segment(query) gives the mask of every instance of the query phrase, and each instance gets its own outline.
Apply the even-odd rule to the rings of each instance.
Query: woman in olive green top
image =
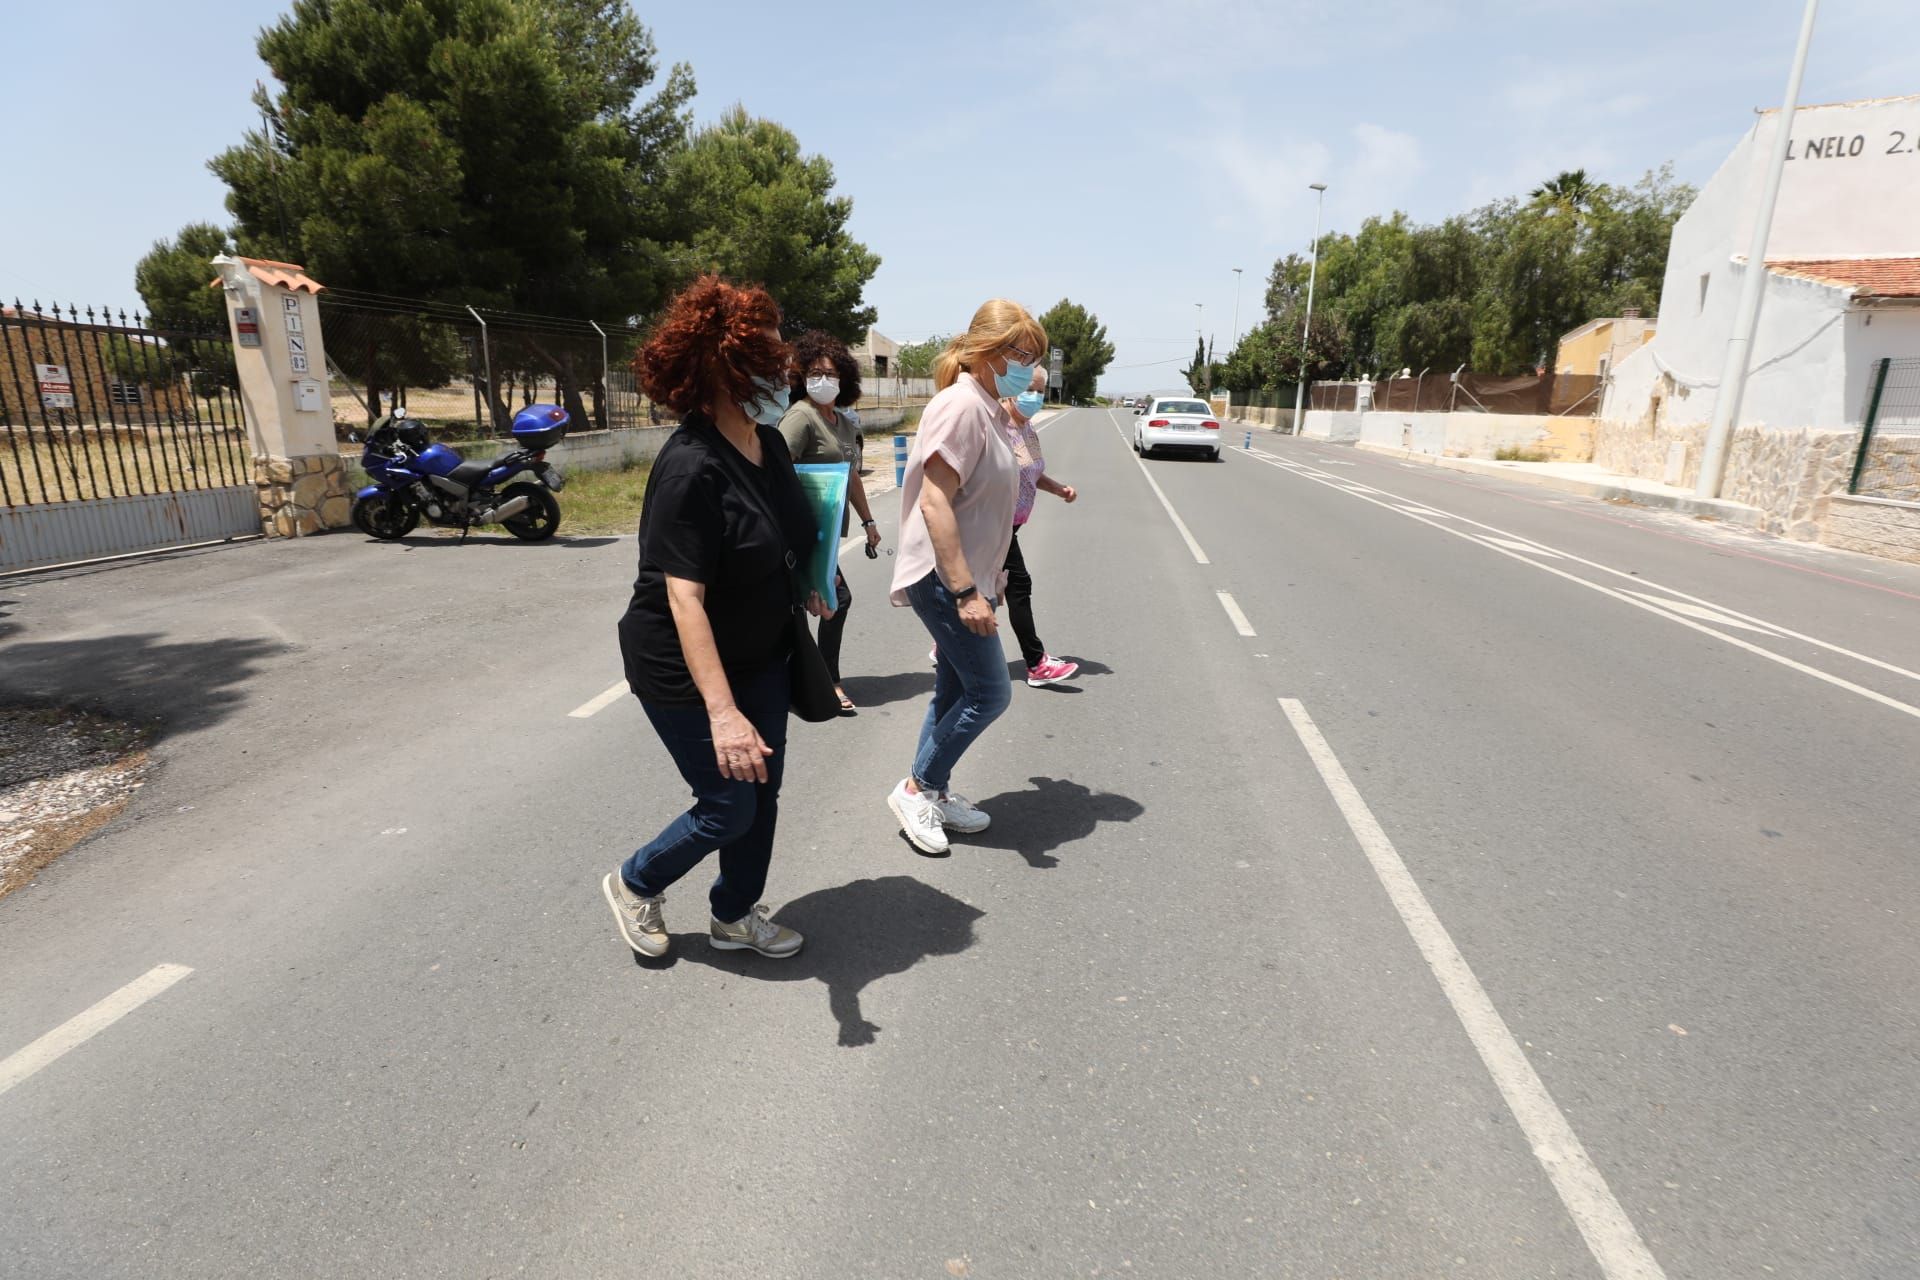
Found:
[[[852,508],[861,519],[869,555],[879,546],[880,534],[872,515],[860,470],[863,436],[849,409],[861,396],[860,369],[844,342],[816,329],[803,334],[793,343],[792,403],[778,425],[795,463],[851,463],[849,489]],[[836,574],[838,603],[832,615],[819,623],[818,643],[839,695],[842,714],[852,714],[856,708],[841,686],[840,656],[844,627],[852,596],[843,573]],[[842,539],[850,532],[848,518],[843,515]]]

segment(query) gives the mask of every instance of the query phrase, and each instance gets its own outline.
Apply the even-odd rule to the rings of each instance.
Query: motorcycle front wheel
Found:
[[[412,532],[419,522],[419,513],[397,497],[377,495],[358,499],[352,507],[351,515],[354,525],[368,536],[380,540],[397,540]]]
[[[561,515],[559,504],[548,489],[541,485],[524,481],[510,486],[501,494],[503,502],[524,495],[528,500],[528,506],[519,514],[504,521],[504,526],[514,537],[527,541],[539,541],[552,537],[559,527]]]

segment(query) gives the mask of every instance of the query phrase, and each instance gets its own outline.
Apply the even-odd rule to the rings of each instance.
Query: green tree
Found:
[[[934,361],[950,340],[947,335],[936,335],[921,342],[901,345],[897,352],[895,363],[901,377],[924,378],[932,376]]]
[[[268,123],[210,162],[226,185],[240,248],[251,255],[298,260],[329,286],[621,322],[656,306],[672,278],[659,190],[669,156],[684,143],[692,73],[676,66],[651,98],[641,93],[657,76],[655,47],[647,30],[620,0],[294,0],[291,11],[260,34],[258,49],[282,88],[256,95]],[[552,371],[570,410],[584,420],[580,389],[590,374],[571,355],[554,354]],[[494,388],[495,413],[506,409]]]
[[[1694,195],[1663,168],[1628,189],[1592,181],[1582,170],[1563,173],[1535,188],[1527,200],[1506,199],[1432,226],[1413,226],[1402,214],[1366,220],[1354,236],[1328,235],[1320,244],[1313,341],[1303,359],[1309,377],[1372,376],[1403,368],[1452,370],[1464,364],[1481,373],[1521,373],[1553,360],[1560,336],[1597,316],[1615,314],[1628,305],[1656,312],[1671,229]],[[1281,381],[1294,377],[1303,362],[1298,340],[1310,260],[1290,254],[1273,264],[1266,296],[1269,319],[1277,323],[1276,363]],[[1330,320],[1323,347],[1322,314]]]
[[[669,161],[664,195],[672,216],[674,238],[686,245],[684,263],[691,271],[710,270],[765,284],[781,306],[789,332],[819,328],[851,343],[860,340],[877,315],[861,298],[881,259],[846,231],[853,204],[848,197],[832,195],[834,169],[823,156],[803,154],[795,134],[775,122],[756,118],[737,105],[712,126],[701,130]]]
[[[1083,306],[1063,298],[1039,318],[1053,346],[1062,350],[1062,372],[1059,392],[1063,403],[1091,396],[1102,373],[1107,369],[1115,355],[1115,346],[1108,340],[1106,327]]]
[[[172,239],[159,239],[135,267],[135,284],[153,324],[225,331],[227,324],[223,291],[209,287],[217,274],[210,260],[220,254],[233,252],[233,244],[227,232],[209,223],[193,223],[183,227]]]

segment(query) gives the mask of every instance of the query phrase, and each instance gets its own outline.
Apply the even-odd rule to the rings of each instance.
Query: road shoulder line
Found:
[[[1604,1275],[1610,1280],[1663,1280],[1664,1273],[1579,1140],[1354,784],[1299,699],[1279,698],[1280,705],[1413,940],[1436,979]]]

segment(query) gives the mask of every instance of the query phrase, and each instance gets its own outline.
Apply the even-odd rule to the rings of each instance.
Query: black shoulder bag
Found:
[[[829,670],[813,636],[806,605],[813,592],[806,586],[796,553],[789,547],[784,557],[792,601],[790,612],[791,644],[789,664],[791,712],[806,722],[819,723],[838,718],[841,704]],[[733,456],[733,445],[723,437],[714,442],[716,454],[732,478],[784,540],[786,536],[785,526],[768,505],[758,486],[747,476]]]

